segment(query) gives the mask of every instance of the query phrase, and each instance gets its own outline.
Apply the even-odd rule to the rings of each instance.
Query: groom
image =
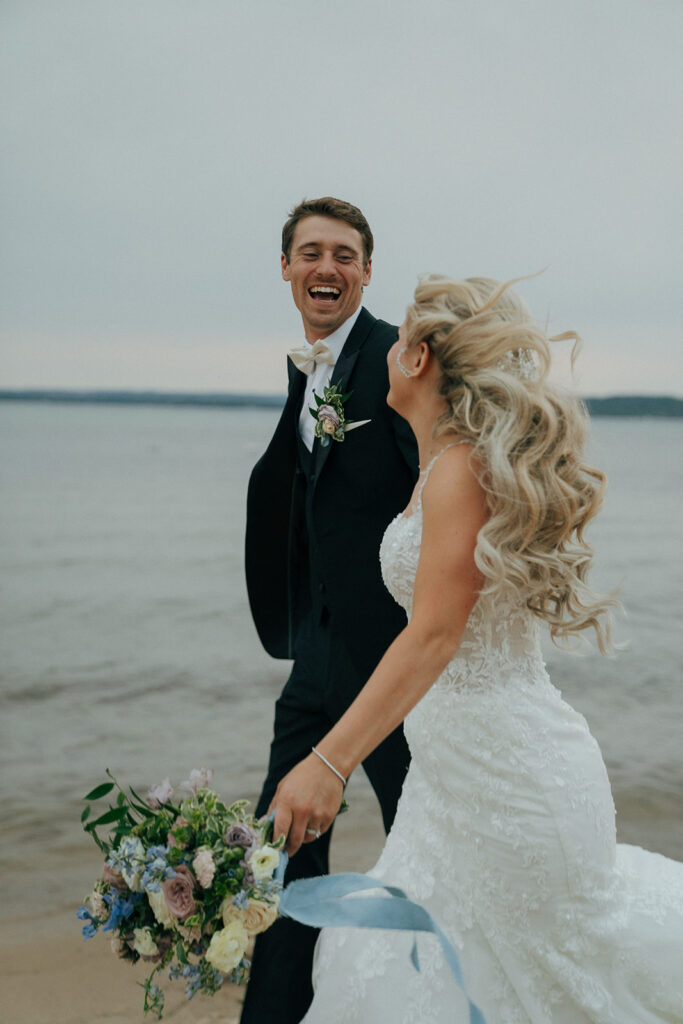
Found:
[[[262,643],[272,657],[294,659],[291,674],[276,705],[274,731],[267,776],[256,814],[264,815],[281,778],[303,759],[349,706],[406,620],[403,612],[386,591],[380,574],[379,547],[386,525],[408,503],[417,473],[417,450],[411,430],[386,404],[388,385],[386,354],[397,338],[397,328],[373,317],[361,304],[363,289],[371,280],[373,236],[363,213],[350,203],[328,197],[298,204],[283,227],[281,268],[302,318],[305,343],[288,358],[289,395],[271,442],[251,474],[247,503],[246,572],[251,611]],[[257,939],[241,1024],[298,1024],[312,1000],[311,965],[317,931],[283,918]],[[410,755],[400,728],[363,763],[380,804],[386,831],[391,827]],[[316,421],[308,411],[330,383],[347,396],[342,408],[346,421],[367,421],[339,437],[316,437]],[[303,846],[291,860],[285,881],[328,873],[329,832]]]

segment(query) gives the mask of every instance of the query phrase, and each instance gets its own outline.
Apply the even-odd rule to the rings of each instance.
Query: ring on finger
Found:
[[[320,829],[316,828],[306,827],[305,832],[310,835],[314,836],[315,840],[316,839],[320,838],[322,834]]]

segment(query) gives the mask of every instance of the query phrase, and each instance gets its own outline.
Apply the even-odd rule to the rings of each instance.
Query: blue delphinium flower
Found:
[[[140,891],[140,878],[146,867],[146,858],[144,846],[138,838],[129,836],[123,839],[117,850],[112,850],[107,859],[107,863],[122,875],[128,886],[136,891]]]
[[[78,909],[77,914],[77,919],[87,922],[82,929],[82,934],[84,939],[90,939],[96,934],[97,928],[100,922],[91,914],[85,905],[81,905]]]
[[[232,904],[241,909],[246,910],[248,906],[248,898],[246,893],[243,889],[233,897]]]
[[[278,894],[282,891],[282,883],[276,879],[273,878],[266,880],[259,883],[258,888],[260,895],[266,897]]]
[[[251,966],[251,961],[244,957],[228,977],[230,982],[234,984],[241,984],[244,980],[245,974]],[[221,981],[223,980],[223,976],[221,974]]]
[[[122,921],[126,920],[133,914],[136,905],[140,902],[142,898],[141,894],[135,893],[125,896],[110,888],[110,892],[104,895],[104,900],[108,904],[110,911],[109,918],[102,928],[103,931],[110,931],[116,929]]]
[[[185,989],[188,1000],[192,998],[200,988],[202,983],[201,978],[201,973],[199,965],[188,965],[184,966],[181,973],[186,982]]]
[[[224,982],[224,975],[217,969],[212,967],[210,970],[206,972],[205,983],[210,991],[215,992],[221,988]]]
[[[176,871],[166,862],[166,856],[169,851],[169,847],[161,845],[150,847],[146,854],[146,867],[141,879],[142,890],[156,892],[161,891],[161,883],[167,879],[175,877]]]

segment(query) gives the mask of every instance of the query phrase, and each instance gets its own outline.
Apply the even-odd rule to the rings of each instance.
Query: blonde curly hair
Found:
[[[421,279],[406,315],[407,346],[426,342],[442,370],[441,393],[449,408],[435,423],[434,437],[453,433],[470,440],[474,446],[472,464],[487,495],[489,519],[479,533],[475,560],[486,581],[483,594],[511,591],[524,595],[529,610],[548,623],[553,641],[566,643],[588,628],[593,628],[602,654],[612,652],[609,609],[617,604],[613,597],[597,595],[585,581],[594,553],[584,538],[585,526],[600,510],[606,485],[605,475],[582,460],[588,425],[588,412],[578,399],[547,381],[551,362],[550,341],[573,340],[572,363],[581,343],[574,331],[549,338],[510,285],[481,277],[458,281],[434,274]]]

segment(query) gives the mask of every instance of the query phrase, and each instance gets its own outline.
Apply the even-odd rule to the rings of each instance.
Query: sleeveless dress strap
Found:
[[[419,486],[415,508],[416,510],[421,509],[422,501],[422,494],[429,475],[435,463],[444,452],[451,448],[462,444],[471,443],[470,439],[464,439],[456,442],[452,442],[448,444],[433,456],[425,469],[420,474],[422,478]]]

